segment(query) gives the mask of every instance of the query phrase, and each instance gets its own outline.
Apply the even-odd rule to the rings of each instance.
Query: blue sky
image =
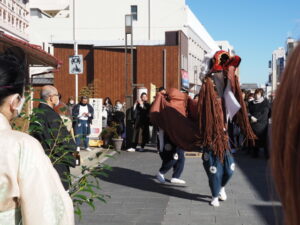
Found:
[[[272,51],[280,47],[284,47],[285,40],[289,35],[296,39],[300,39],[300,0],[234,0],[227,1],[215,0],[186,0],[186,2],[210,34],[214,40],[228,40],[234,46],[236,53],[242,57],[241,70],[241,83],[255,83],[264,84],[268,79],[268,62],[271,58]]]

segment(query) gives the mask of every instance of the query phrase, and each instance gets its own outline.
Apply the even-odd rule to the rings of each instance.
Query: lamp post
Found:
[[[133,16],[130,14],[126,15],[125,16],[125,96],[126,106],[127,110],[132,104],[133,98],[133,90],[132,92],[133,84],[133,31],[132,33]],[[131,89],[130,87],[131,92],[129,96],[128,93],[128,72],[127,53],[127,35],[130,34],[131,36],[131,83]]]

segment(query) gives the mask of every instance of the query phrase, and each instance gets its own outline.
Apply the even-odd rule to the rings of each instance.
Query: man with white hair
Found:
[[[59,94],[56,88],[50,85],[47,85],[42,88],[40,95],[42,101],[38,106],[39,111],[34,119],[30,124],[31,132],[34,137],[39,140],[43,147],[46,153],[52,161],[54,167],[57,171],[62,181],[64,187],[67,191],[69,187],[70,166],[75,167],[76,163],[73,154],[76,150],[76,145],[58,113],[55,112],[53,108],[59,104]]]

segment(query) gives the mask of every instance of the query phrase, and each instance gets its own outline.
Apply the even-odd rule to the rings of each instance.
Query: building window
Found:
[[[131,13],[133,17],[133,20],[136,21],[138,20],[138,9],[137,5],[132,5],[131,8]]]

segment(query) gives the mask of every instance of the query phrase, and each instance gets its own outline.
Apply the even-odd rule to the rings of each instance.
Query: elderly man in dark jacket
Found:
[[[50,158],[62,181],[64,188],[68,191],[70,183],[69,184],[70,171],[69,167],[75,167],[76,165],[74,154],[76,150],[76,146],[71,136],[58,113],[55,112],[53,108],[59,104],[59,95],[57,90],[54,86],[47,85],[42,88],[41,93],[41,98],[44,102],[40,103],[38,108],[39,110],[35,118],[31,121],[30,128],[32,134],[35,138],[39,140],[43,147],[46,153]]]

